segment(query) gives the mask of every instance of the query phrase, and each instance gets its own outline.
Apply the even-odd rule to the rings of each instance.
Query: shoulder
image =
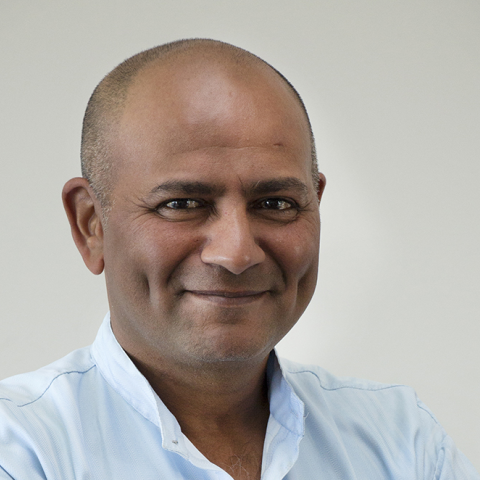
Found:
[[[451,479],[478,478],[471,465],[455,445],[429,409],[421,402],[412,388],[404,385],[383,383],[350,377],[338,377],[317,366],[307,365],[280,359],[279,362],[285,379],[305,406],[305,462],[315,454],[318,444],[329,445],[328,450],[336,453],[340,444],[341,455],[346,456],[356,472],[364,472],[363,478],[377,478],[378,472],[382,472],[382,478],[446,478]]]
[[[284,375],[287,381],[306,405],[312,408],[321,403],[331,411],[333,415],[337,414],[343,417],[355,416],[359,418],[381,419],[387,424],[397,421],[403,424],[407,419],[414,423],[427,423],[439,428],[442,436],[443,431],[434,415],[417,396],[415,390],[408,386],[400,384],[389,384],[357,378],[337,376],[318,366],[301,364],[287,360],[281,358],[280,363]]]
[[[81,405],[91,393],[92,388],[82,388],[95,380],[95,365],[90,354],[90,346],[75,351],[63,358],[36,371],[10,377],[0,382],[0,471],[5,470],[14,478],[23,478],[42,479],[47,477],[44,469],[53,468],[61,459],[62,445],[68,445],[79,423]]]
[[[344,376],[337,376],[316,365],[308,365],[281,358],[279,362],[284,375],[290,383],[301,384],[306,386],[311,385],[326,392],[332,391],[343,390],[347,392],[354,391],[360,392],[364,391],[371,392],[389,390],[406,389],[413,392],[411,388],[407,386],[399,384],[388,384],[359,378]]]
[[[96,366],[90,354],[90,347],[85,347],[74,351],[51,364],[32,372],[17,375],[0,381],[0,405],[8,405],[21,408],[36,403],[46,396],[53,395],[58,391],[69,387],[71,388],[82,379],[83,376]]]
[[[337,376],[331,373],[319,366],[298,363],[280,357],[279,361],[282,371],[287,378],[292,381],[310,383],[316,384],[318,388],[320,388],[325,391],[332,391],[342,389],[364,390],[371,391],[381,390],[399,387],[405,387],[404,385],[394,384],[387,384],[353,377],[343,376]]]

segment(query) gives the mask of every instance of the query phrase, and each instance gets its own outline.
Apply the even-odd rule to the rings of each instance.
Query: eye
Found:
[[[271,210],[285,210],[289,209],[293,207],[292,202],[286,200],[281,198],[269,198],[267,199],[261,200],[257,205],[261,208]]]
[[[157,215],[167,220],[176,221],[180,221],[193,220],[199,218],[203,218],[208,212],[208,205],[205,201],[188,198],[178,198],[167,200],[158,205],[154,210]]]
[[[284,223],[290,222],[296,219],[300,211],[298,204],[292,200],[280,197],[269,197],[271,198],[266,198],[256,201],[253,205],[253,212],[259,217],[267,220]]]
[[[184,198],[186,199],[175,199],[164,203],[159,207],[162,207],[177,210],[190,209],[194,209],[203,206],[199,201],[192,199]]]

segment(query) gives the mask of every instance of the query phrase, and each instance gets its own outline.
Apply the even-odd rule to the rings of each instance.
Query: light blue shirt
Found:
[[[64,358],[35,372],[19,375],[0,382],[0,479],[31,480],[157,480],[161,479],[218,480],[232,479],[227,473],[207,460],[182,433],[178,423],[116,341],[107,315],[92,346],[75,351]],[[470,463],[458,450],[432,414],[417,398],[412,389],[398,385],[389,385],[349,378],[337,378],[318,367],[305,366],[282,360],[271,354],[268,367],[270,412],[263,452],[262,480],[384,480],[391,479],[480,480]]]

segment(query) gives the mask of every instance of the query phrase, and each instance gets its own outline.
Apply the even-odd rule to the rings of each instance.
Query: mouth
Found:
[[[267,290],[240,291],[208,290],[188,290],[184,293],[190,294],[199,299],[208,301],[226,306],[231,305],[241,305],[251,303],[261,299],[270,292]]]

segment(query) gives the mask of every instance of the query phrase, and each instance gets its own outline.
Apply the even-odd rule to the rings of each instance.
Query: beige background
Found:
[[[323,223],[320,276],[317,294],[304,317],[280,347],[281,354],[299,361],[317,363],[337,374],[412,385],[479,470],[480,466],[480,157],[480,2],[472,0],[353,0],[254,0],[71,1],[49,0],[0,0],[0,147],[1,151],[0,378],[40,367],[78,347],[91,343],[107,308],[103,278],[90,275],[74,247],[60,201],[61,186],[69,178],[79,174],[79,143],[81,122],[87,99],[101,77],[123,59],[145,48],[176,39],[197,36],[221,39],[255,52],[283,72],[301,92],[311,116],[322,170],[329,180],[321,211]]]

